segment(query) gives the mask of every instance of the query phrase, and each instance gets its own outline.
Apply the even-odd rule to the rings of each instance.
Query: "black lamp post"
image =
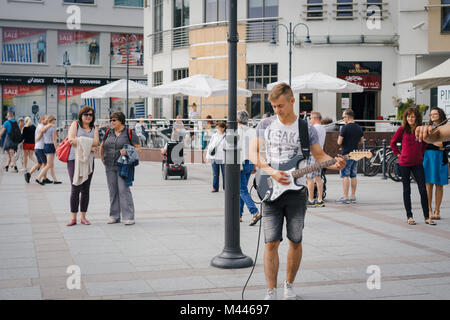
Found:
[[[126,116],[128,119],[129,113],[129,67],[129,56],[130,46],[129,44],[130,36],[127,32],[126,37],[121,37],[119,40],[119,41],[123,39],[126,40]],[[134,36],[137,41],[137,39],[135,35],[134,35],[130,35],[133,36]]]
[[[67,83],[68,69],[71,65],[68,52],[66,50],[63,56],[63,64],[62,64],[65,70],[65,125],[67,124],[68,116],[68,106],[67,87]]]
[[[239,40],[237,32],[237,0],[228,0],[230,10],[229,31],[228,35],[229,53],[228,96],[228,126],[226,143],[225,186],[225,245],[222,253],[212,259],[211,265],[218,268],[231,269],[252,267],[254,261],[249,257],[243,254],[240,247],[240,224],[239,220],[240,182],[240,165],[238,160],[237,139],[237,123],[236,119],[237,115],[237,44]]]
[[[272,38],[270,42],[271,45],[276,45],[277,43],[276,39],[275,38],[275,29],[281,26],[285,28],[287,33],[287,43],[289,46],[289,84],[291,87],[292,77],[292,46],[294,43],[294,37],[295,29],[300,25],[306,27],[307,31],[307,35],[305,43],[306,44],[310,45],[312,43],[310,39],[309,27],[305,24],[303,23],[299,23],[292,27],[292,22],[290,22],[288,28],[286,25],[282,24],[278,24],[275,26],[273,28]]]

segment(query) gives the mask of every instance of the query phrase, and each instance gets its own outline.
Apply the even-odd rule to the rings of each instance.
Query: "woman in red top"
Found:
[[[397,131],[391,141],[390,145],[394,153],[399,156],[400,174],[402,178],[403,188],[403,200],[407,215],[408,224],[413,225],[417,224],[414,222],[411,206],[411,196],[410,175],[413,174],[417,183],[421,199],[421,204],[426,224],[435,225],[434,221],[430,219],[428,208],[428,200],[425,182],[425,176],[423,164],[424,154],[428,144],[416,140],[415,131],[417,127],[421,125],[422,121],[422,115],[418,108],[414,107],[410,107],[404,112],[403,117],[402,125]],[[401,152],[397,147],[397,142],[401,142]]]

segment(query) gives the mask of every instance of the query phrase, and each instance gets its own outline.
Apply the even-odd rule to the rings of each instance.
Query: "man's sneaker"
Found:
[[[340,198],[336,200],[335,199],[335,203],[349,204],[350,203],[350,199],[343,197]]]
[[[46,177],[43,181],[44,184],[53,184],[54,182],[50,180],[47,178]]]
[[[316,204],[315,200],[311,201],[308,200],[307,203],[307,207],[311,208],[316,207]]]
[[[31,174],[28,172],[24,174],[25,180],[28,184],[30,182]]]
[[[356,203],[356,197],[350,197],[349,199],[351,203]]]
[[[288,284],[286,280],[284,283],[284,300],[295,300],[297,299],[297,295],[295,293],[293,289],[293,284],[289,283]]]
[[[6,172],[8,172],[9,166],[5,166],[4,168]]]
[[[264,300],[277,300],[277,293],[276,288],[274,289],[267,289],[267,292],[265,297]]]
[[[14,166],[14,171],[12,172],[17,173],[19,172],[17,166]]]
[[[316,202],[316,207],[325,207],[325,204],[323,200],[319,201]]]

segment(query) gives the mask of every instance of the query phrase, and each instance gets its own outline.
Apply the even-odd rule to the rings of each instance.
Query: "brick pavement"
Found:
[[[63,163],[57,162],[56,174],[63,181],[62,185],[41,186],[32,181],[28,186],[25,182],[22,174],[0,172],[0,299],[193,299],[241,299],[242,290],[251,269],[222,270],[209,266],[211,259],[222,251],[224,243],[224,192],[211,194],[211,171],[209,165],[189,165],[189,178],[185,181],[176,179],[162,180],[160,163],[143,162],[137,169],[136,181],[132,189],[136,210],[136,222],[135,226],[107,225],[109,202],[105,175],[102,164],[97,161],[91,191],[91,200],[88,217],[93,225],[67,227],[70,189],[67,171]],[[450,200],[448,187],[444,189],[444,200],[441,211],[442,218],[435,227],[423,224],[416,185],[412,187],[413,205],[417,226],[407,226],[401,196],[401,185],[378,177],[360,177],[357,195],[358,203],[351,205],[337,205],[332,201],[340,196],[341,186],[338,176],[328,176],[326,208],[308,209],[304,233],[303,260],[295,283],[296,291],[300,299],[450,299]],[[254,273],[245,293],[245,299],[263,299],[265,292],[265,280],[263,268],[263,242]],[[246,211],[241,228],[241,247],[244,253],[254,258],[259,227],[249,227],[250,215]],[[81,274],[81,289],[68,290],[66,282],[69,276],[66,269],[72,265],[80,266]],[[367,289],[367,267],[377,265],[381,272],[381,289]],[[288,245],[284,242],[280,247],[280,261],[279,288],[284,280]]]

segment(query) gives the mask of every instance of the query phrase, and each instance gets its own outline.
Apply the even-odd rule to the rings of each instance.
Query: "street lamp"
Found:
[[[309,28],[306,24],[302,23],[299,23],[292,27],[292,22],[289,23],[289,29],[286,25],[282,24],[277,24],[277,25],[273,27],[272,39],[270,41],[270,45],[276,45],[277,43],[276,39],[275,38],[275,29],[281,26],[285,28],[287,33],[287,43],[289,46],[289,84],[291,87],[292,75],[292,46],[294,43],[294,37],[295,29],[300,25],[304,26],[307,30],[307,34],[306,39],[304,43],[308,45],[312,44],[310,37]]]
[[[126,116],[128,119],[129,113],[129,109],[128,111],[129,105],[129,55],[130,47],[129,45],[130,35],[127,32],[126,37],[120,37],[119,42],[120,44],[120,41],[125,40],[126,42]],[[137,41],[137,37],[133,34],[131,36],[132,36],[136,39],[134,40]]]
[[[62,64],[65,70],[65,124],[67,124],[68,116],[67,111],[68,113],[68,107],[67,88],[67,77],[68,69],[71,65],[68,52],[66,50],[63,56],[63,64]]]

